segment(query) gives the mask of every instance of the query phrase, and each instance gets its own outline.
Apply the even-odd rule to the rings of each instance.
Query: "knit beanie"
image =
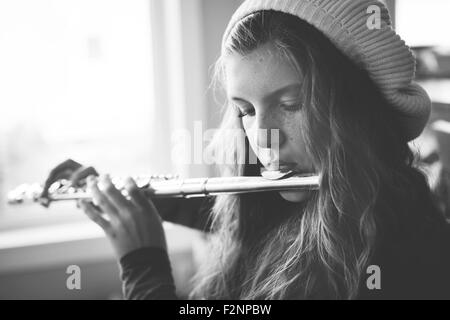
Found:
[[[358,65],[367,70],[371,78],[380,89],[388,102],[400,112],[402,128],[408,141],[413,140],[421,134],[429,118],[431,109],[431,101],[425,90],[412,81],[415,76],[416,64],[415,59],[410,49],[393,29],[388,10],[382,2],[375,0],[245,0],[233,15],[223,36],[222,45],[223,52],[230,33],[239,21],[251,14],[263,10],[274,10],[294,15],[314,26],[333,42],[338,48]],[[380,25],[375,28],[370,28],[368,22],[372,14],[371,9],[375,4],[380,10]]]

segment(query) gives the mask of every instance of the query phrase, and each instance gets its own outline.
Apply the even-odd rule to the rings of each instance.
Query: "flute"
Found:
[[[138,187],[143,191],[145,195],[151,198],[192,197],[202,197],[210,195],[231,194],[271,191],[308,190],[317,190],[320,185],[320,179],[318,175],[308,174],[299,174],[292,171],[285,172],[273,171],[264,171],[261,176],[243,176],[225,177],[193,178],[181,179],[177,177],[169,175],[159,176],[139,176],[134,178]],[[37,184],[28,185],[26,184],[20,186],[8,193],[8,204],[19,204],[27,202],[46,202],[47,204],[54,201],[62,201],[84,199],[90,199],[91,195],[86,190],[85,186],[78,187],[74,186],[67,180],[62,179],[53,183],[49,189],[48,195],[44,200],[41,196],[43,190],[41,185]],[[124,187],[124,179],[112,177],[113,184],[126,196],[128,196]]]

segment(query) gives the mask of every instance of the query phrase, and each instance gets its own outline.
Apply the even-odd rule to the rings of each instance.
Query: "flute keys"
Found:
[[[36,201],[39,197],[42,191],[42,187],[39,183],[36,183],[32,184],[22,184],[17,187],[13,190],[7,193],[7,200],[8,204],[19,204],[25,201]]]
[[[53,183],[52,183],[49,188],[48,191],[51,194],[56,192],[60,189],[62,185],[61,181],[57,181]]]
[[[163,180],[171,180],[176,179],[180,176],[179,175],[167,174],[155,174],[150,176],[150,180],[154,180],[158,181]]]

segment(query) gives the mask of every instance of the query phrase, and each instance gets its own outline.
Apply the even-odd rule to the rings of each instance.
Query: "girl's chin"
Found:
[[[308,199],[309,195],[309,192],[307,191],[280,191],[279,193],[283,199],[284,198],[286,201],[293,202],[298,202],[296,203],[302,202]]]

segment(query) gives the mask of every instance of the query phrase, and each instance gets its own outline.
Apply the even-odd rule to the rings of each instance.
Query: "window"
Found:
[[[450,38],[446,34],[450,28],[449,15],[450,17],[450,1],[446,0],[396,0],[396,30],[409,46],[435,46],[450,47]]]
[[[42,182],[52,167],[63,160],[71,158],[116,175],[127,175],[153,172],[168,169],[153,162],[151,124],[153,120],[153,85],[150,1],[104,0],[12,0],[0,2],[0,106],[1,110],[0,125],[0,225],[5,228],[11,220],[24,227],[26,221],[41,221],[73,218],[81,216],[74,203],[55,204],[59,209],[49,211],[35,204],[16,206],[6,206],[6,193],[23,182]]]

